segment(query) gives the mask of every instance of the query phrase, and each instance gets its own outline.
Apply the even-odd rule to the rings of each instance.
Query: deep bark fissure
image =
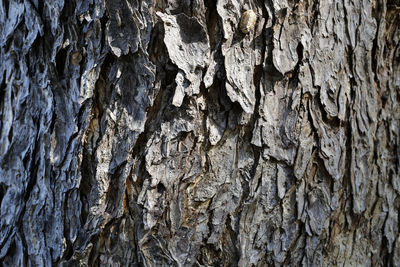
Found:
[[[59,0],[45,3],[30,1],[4,1],[0,5],[0,213],[0,260],[3,266],[96,265],[170,266],[358,265],[397,265],[400,261],[400,148],[400,92],[400,61],[399,8],[395,1],[338,0],[334,2],[314,0],[302,1],[175,0],[169,1],[131,0],[81,2]],[[258,17],[254,26],[247,34],[240,31],[241,16],[250,8]]]

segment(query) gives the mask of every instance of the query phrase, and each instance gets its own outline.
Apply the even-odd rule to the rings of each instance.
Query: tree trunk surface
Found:
[[[0,266],[208,266],[400,266],[400,2],[395,0],[279,0],[155,0],[73,0],[69,1],[3,0],[0,4]],[[255,26],[242,21],[243,13],[251,8],[257,16]],[[250,32],[243,33],[240,26],[250,26]]]

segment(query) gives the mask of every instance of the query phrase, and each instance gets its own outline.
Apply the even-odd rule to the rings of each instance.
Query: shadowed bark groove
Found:
[[[276,1],[210,0],[157,0],[29,1],[15,0],[0,2],[0,208],[0,261],[2,266],[276,266],[288,265],[319,266],[399,266],[400,259],[400,4],[389,0]],[[240,32],[241,15],[250,8],[258,15],[255,27],[247,34]]]

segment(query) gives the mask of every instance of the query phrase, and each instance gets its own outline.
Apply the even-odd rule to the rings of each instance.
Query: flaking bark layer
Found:
[[[281,1],[205,0],[158,0],[28,1],[17,0],[0,2],[0,261],[3,266],[178,266],[400,266],[400,22],[398,1],[384,0]],[[258,15],[255,28],[246,35],[240,31],[242,13],[250,8]]]

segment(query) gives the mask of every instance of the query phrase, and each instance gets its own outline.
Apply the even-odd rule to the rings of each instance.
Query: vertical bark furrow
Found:
[[[28,1],[16,0],[0,2],[0,171],[0,262],[5,266],[99,265],[146,266],[237,266],[298,265],[316,266],[339,265],[400,265],[400,89],[400,9],[394,0],[344,0],[324,1],[162,0]],[[240,29],[241,15],[250,8],[257,14],[256,26],[245,35]]]

